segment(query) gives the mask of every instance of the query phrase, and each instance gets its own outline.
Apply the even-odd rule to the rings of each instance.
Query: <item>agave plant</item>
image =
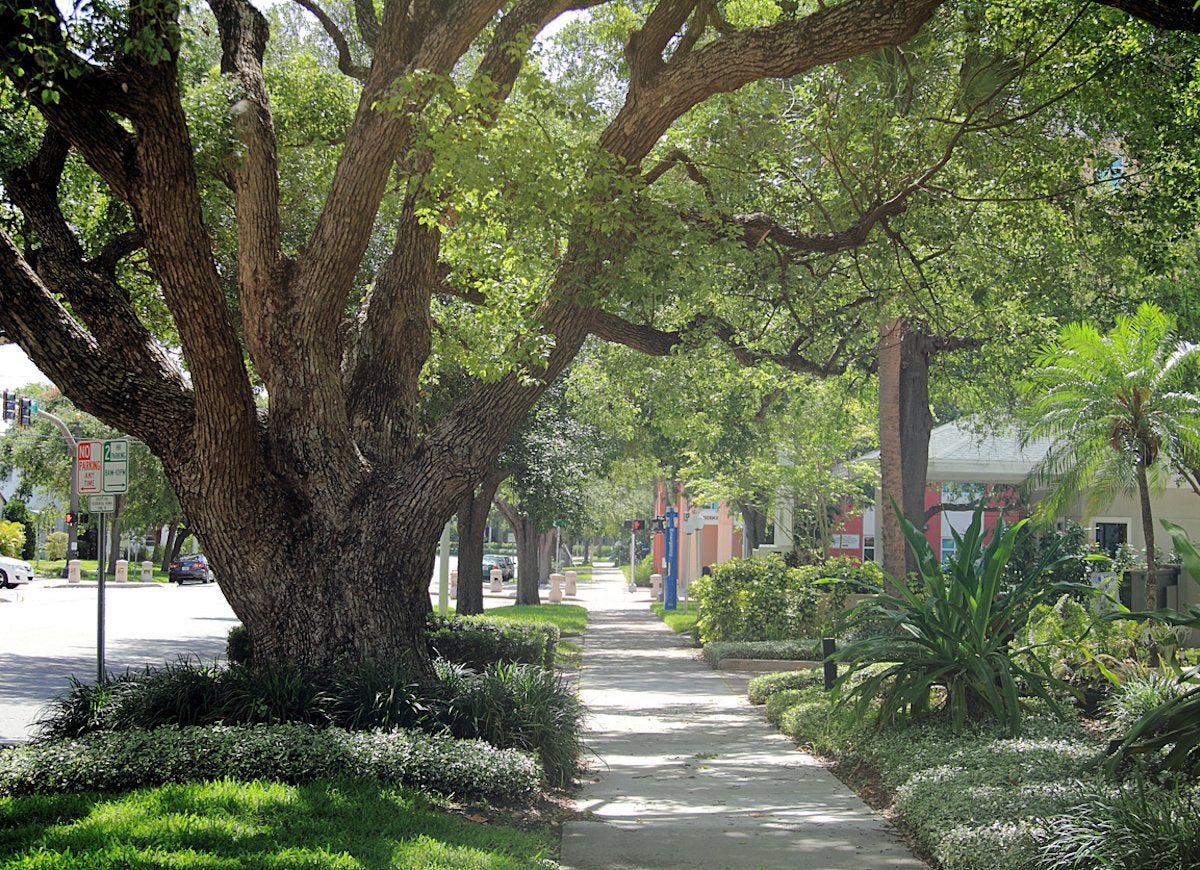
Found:
[[[1047,583],[1047,574],[1069,557],[1060,547],[1045,548],[1034,563],[1008,565],[1027,519],[1008,527],[1001,521],[990,538],[985,531],[982,506],[975,511],[966,533],[953,532],[957,550],[943,566],[920,530],[900,515],[904,535],[917,558],[920,588],[915,591],[900,583],[895,591],[878,590],[878,597],[851,610],[844,627],[850,631],[863,624],[882,623],[888,630],[852,643],[834,656],[851,666],[834,687],[840,703],[855,702],[860,714],[876,701],[880,703],[879,725],[900,724],[931,711],[940,702],[957,730],[968,720],[992,716],[1014,734],[1021,728],[1022,691],[1044,698],[1057,710],[1054,694],[1072,689],[1052,676],[1032,647],[1011,648],[1032,609],[1050,593],[1066,589],[1091,590],[1078,584]]]

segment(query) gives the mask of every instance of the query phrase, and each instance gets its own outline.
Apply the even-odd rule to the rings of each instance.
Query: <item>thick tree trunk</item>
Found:
[[[877,501],[877,524],[882,533],[883,566],[886,573],[899,581],[917,568],[915,557],[906,544],[894,506],[898,506],[905,517],[919,529],[925,528],[925,497],[929,440],[933,422],[928,395],[929,358],[935,347],[921,328],[902,317],[881,325],[879,344],[879,404],[881,471],[880,497]]]
[[[903,320],[898,318],[881,325],[879,341],[879,407],[880,485],[876,511],[878,546],[882,555],[882,566],[886,574],[902,582],[907,572],[906,551],[901,525],[896,513],[897,508],[903,511],[904,495],[904,484],[901,459],[902,449],[900,398],[901,386],[902,348],[904,331]]]
[[[533,605],[540,604],[539,584],[541,575],[540,540],[536,529],[530,519],[511,504],[498,498],[495,502],[513,529],[518,551],[517,580],[517,593],[516,604],[521,605]]]
[[[541,564],[539,548],[539,536],[527,519],[522,518],[519,530],[514,526],[518,547],[518,582],[516,603],[522,605],[541,604],[539,587],[541,571]]]
[[[767,514],[746,502],[738,502],[738,507],[743,517],[745,544],[750,553],[756,548],[765,544],[767,525]]]
[[[177,559],[183,543],[191,533],[190,527],[185,524],[181,524],[176,520],[172,520],[169,529],[167,542],[164,547],[163,560],[160,570],[167,571],[170,563]]]
[[[537,573],[540,585],[548,583],[550,575],[554,570],[556,533],[553,529],[541,533],[538,537],[538,548],[539,560]]]
[[[459,507],[458,514],[459,549],[458,558],[458,592],[456,612],[463,615],[479,614],[483,612],[483,586],[487,579],[483,575],[482,560],[488,516],[496,491],[507,473],[492,471]]]
[[[122,557],[120,546],[122,525],[121,520],[125,502],[125,496],[118,496],[116,506],[117,510],[112,514],[108,530],[109,536],[107,570],[109,574],[115,574],[115,564]]]

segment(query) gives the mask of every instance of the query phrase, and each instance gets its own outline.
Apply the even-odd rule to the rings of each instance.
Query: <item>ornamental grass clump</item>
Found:
[[[1037,866],[1050,870],[1090,870],[1094,868],[1145,868],[1149,870],[1200,867],[1200,795],[1195,784],[1177,784],[1167,789],[1153,787],[1140,777],[1103,795],[1092,796],[1050,820],[1048,836]]]
[[[1020,731],[1023,692],[1039,697],[1058,710],[1055,694],[1071,689],[1053,676],[1031,647],[1012,648],[1032,609],[1050,592],[1069,588],[1091,592],[1078,584],[1046,584],[1043,578],[1064,557],[1059,549],[1048,547],[1033,564],[1010,565],[1010,557],[1027,521],[1008,527],[1001,521],[989,538],[985,532],[982,506],[976,509],[966,533],[954,532],[956,550],[943,567],[921,530],[899,516],[908,543],[917,557],[920,587],[916,592],[900,584],[892,591],[879,588],[877,597],[852,609],[844,627],[852,633],[860,623],[882,623],[887,633],[860,639],[836,653],[836,660],[850,664],[850,672],[840,677],[834,691],[842,703],[854,702],[860,715],[878,703],[880,726],[898,725],[941,709],[958,730],[969,720],[992,717],[1012,733]],[[884,669],[859,680],[858,673],[876,663],[888,663]]]
[[[71,690],[51,703],[40,721],[43,739],[52,740],[86,735],[185,726],[243,726],[292,724],[352,731],[407,729],[486,741],[502,749],[519,749],[535,753],[541,759],[548,780],[557,787],[570,782],[582,750],[582,708],[573,689],[541,664],[492,664],[478,673],[465,665],[436,661],[437,681],[429,686],[413,678],[403,666],[370,661],[319,671],[284,669],[270,671],[243,665],[217,668],[182,661],[170,667],[115,676],[100,686],[73,681]]]

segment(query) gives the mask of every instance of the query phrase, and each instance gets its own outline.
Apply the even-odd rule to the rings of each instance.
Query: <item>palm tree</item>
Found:
[[[1143,303],[1132,316],[1118,316],[1113,328],[1104,335],[1088,323],[1073,323],[1062,328],[1056,340],[1042,350],[1024,388],[1031,399],[1026,411],[1027,438],[1049,436],[1053,444],[1034,472],[1035,480],[1051,488],[1037,510],[1043,518],[1054,518],[1081,493],[1089,492],[1089,512],[1110,502],[1115,493],[1138,494],[1147,557],[1146,598],[1149,608],[1158,604],[1150,491],[1162,488],[1171,469],[1191,467],[1200,444],[1200,396],[1185,388],[1186,363],[1200,351],[1199,345],[1177,339],[1172,319],[1155,305]]]

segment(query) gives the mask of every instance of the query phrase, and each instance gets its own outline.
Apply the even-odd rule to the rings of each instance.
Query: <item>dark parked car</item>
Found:
[[[209,583],[214,582],[215,578],[204,554],[190,554],[178,557],[176,561],[169,563],[168,568],[169,581],[182,584],[186,581],[193,581],[201,583]]]
[[[507,581],[513,579],[515,571],[515,562],[513,558],[509,556],[496,554],[485,554],[483,557],[482,567],[485,578],[490,576],[490,572],[493,567],[497,567],[501,569],[503,579]]]

